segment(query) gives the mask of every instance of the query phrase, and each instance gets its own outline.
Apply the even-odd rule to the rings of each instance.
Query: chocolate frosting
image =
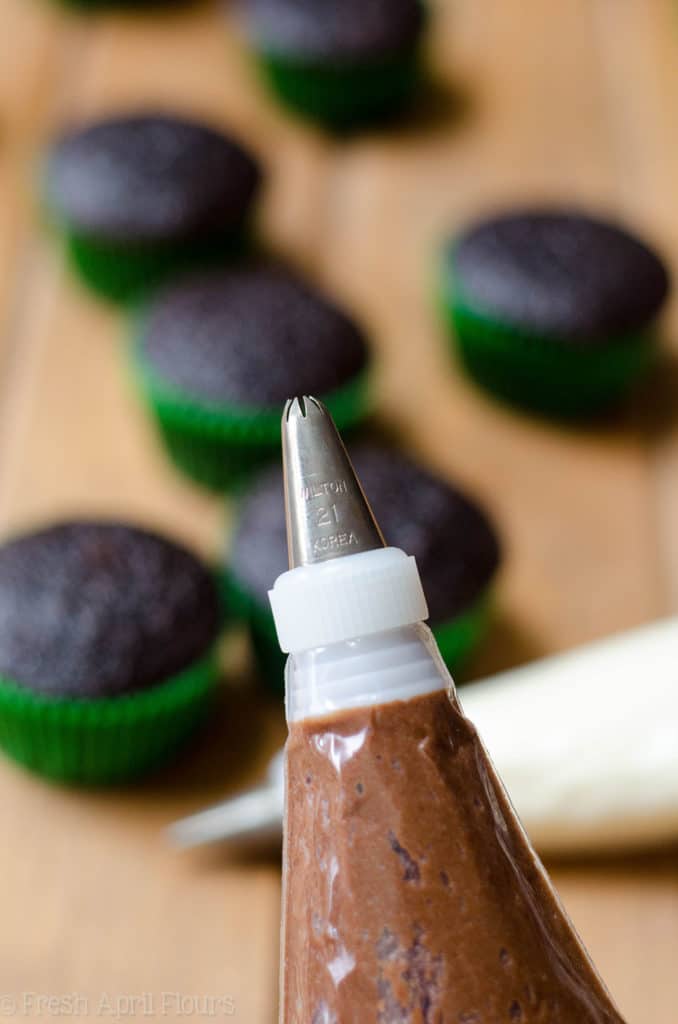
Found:
[[[150,686],[179,672],[206,653],[216,638],[220,624],[217,591],[209,573],[187,550],[160,536],[135,527],[111,522],[64,522],[11,540],[0,547],[0,675],[28,689],[53,696],[108,697]]]
[[[240,4],[249,33],[258,46],[268,52],[294,58],[312,60],[350,60],[391,55],[411,46],[417,39],[423,25],[423,8],[419,0],[343,0],[339,3],[335,0],[242,0]]]
[[[163,380],[189,397],[213,403],[231,403],[242,406],[279,408],[290,395],[304,392],[323,396],[345,384],[367,366],[367,348],[364,336],[353,321],[318,292],[282,268],[259,267],[237,270],[228,269],[190,276],[168,286],[151,301],[143,322],[142,350],[147,361]]]
[[[427,599],[432,624],[443,622],[469,607],[485,590],[497,570],[500,558],[499,542],[493,526],[479,506],[455,487],[435,476],[397,451],[371,443],[348,445],[352,461],[387,543],[415,556]],[[238,581],[267,608],[267,592],[279,574],[287,570],[287,546],[285,532],[282,472],[276,466],[262,474],[243,498],[230,556],[231,569]]]
[[[481,222],[467,230],[451,248],[448,255],[447,270],[460,305],[475,313],[536,334],[594,343],[644,329],[660,309],[668,290],[668,273],[657,255],[638,239],[620,227],[571,211],[527,211],[511,213]]]
[[[203,124],[159,113],[109,118],[65,134],[52,147],[48,160],[46,184],[48,201],[55,211],[75,229],[105,241],[148,243],[191,239],[240,226],[259,184],[260,172],[255,159],[233,139]]]
[[[345,711],[292,724],[288,744],[281,1024],[449,1024],[623,1024],[521,828],[475,730],[444,690],[407,701]]]

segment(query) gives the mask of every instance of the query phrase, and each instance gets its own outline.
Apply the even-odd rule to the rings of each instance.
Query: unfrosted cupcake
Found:
[[[400,111],[412,95],[418,76],[420,43],[424,24],[424,9],[419,0],[298,0],[240,0],[246,29],[270,85],[283,102],[296,111],[331,127],[345,129],[385,119]]]
[[[481,508],[457,488],[435,476],[400,453],[380,445],[363,442],[349,448],[353,464],[387,542],[415,556],[428,602],[431,626],[446,664],[457,669],[483,636],[487,622],[491,588],[500,560],[500,548],[495,529]],[[260,474],[242,498],[230,552],[225,555],[222,579],[226,603],[233,613],[247,622],[263,677],[274,689],[281,690],[285,656],[280,653],[267,595],[277,576],[288,568],[283,497],[283,477],[277,465]]]
[[[261,176],[256,160],[238,143],[221,132],[198,122],[158,112],[105,118],[67,133],[54,143],[48,155],[45,183],[47,205],[64,234],[69,260],[83,280],[100,295],[119,301],[134,300],[175,271],[193,266],[220,263],[241,252]]]
[[[177,466],[194,480],[215,490],[235,487],[253,468],[278,455],[280,448],[280,416],[285,399],[296,392],[318,394],[328,406],[342,431],[358,423],[365,415],[368,353],[365,337],[355,322],[316,290],[291,273],[278,267],[253,267],[193,275],[173,282],[153,297],[136,324],[134,352],[136,373],[143,395],[158,424],[169,454]]]
[[[134,777],[164,760],[197,724],[206,709],[216,676],[215,646],[219,630],[219,600],[212,576],[189,551],[157,534],[118,522],[74,521],[61,523],[13,538],[0,546],[0,746],[13,758],[37,772],[58,780],[88,783],[107,783]]]
[[[655,321],[668,291],[668,274],[661,260],[646,244],[619,226],[571,210],[522,210],[484,220],[463,232],[445,251],[442,273],[442,300],[461,360],[474,379],[498,396],[542,413],[571,416],[592,414],[618,401],[651,366],[656,352]]]

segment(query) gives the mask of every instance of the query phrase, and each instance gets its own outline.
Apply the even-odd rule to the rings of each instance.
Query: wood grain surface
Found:
[[[207,116],[247,140],[269,169],[260,229],[270,242],[357,310],[372,330],[378,355],[377,398],[380,413],[414,452],[482,497],[500,525],[507,549],[493,634],[470,671],[476,676],[678,610],[678,311],[674,302],[664,325],[666,363],[654,381],[615,419],[589,429],[563,430],[496,407],[465,381],[449,358],[431,300],[436,251],[445,235],[476,213],[513,200],[560,199],[589,203],[623,217],[656,241],[678,271],[678,121],[678,7],[670,0],[439,0],[434,6],[430,83],[416,113],[400,130],[336,142],[285,116],[264,95],[239,41],[234,18],[222,5],[83,17],[41,0],[0,0],[0,529],[3,533],[59,514],[88,511],[123,514],[171,531],[213,558],[222,546],[227,510],[184,482],[169,469],[128,382],[124,324],[115,312],[91,298],[70,278],[41,219],[36,194],[41,148],[62,124],[104,111],[160,105]],[[162,1016],[172,1020],[217,1015],[253,1024],[273,1024],[276,1009],[279,872],[275,860],[243,863],[221,854],[179,856],[163,840],[162,825],[256,777],[283,733],[280,709],[253,699],[243,672],[234,672],[201,745],[169,771],[130,794],[65,792],[0,763],[0,1016],[48,1020],[59,1013],[85,1020]],[[668,851],[639,858],[553,865],[561,895],[630,1024],[674,1024],[678,1018],[678,855]],[[46,1005],[45,996],[72,997],[72,1003]]]

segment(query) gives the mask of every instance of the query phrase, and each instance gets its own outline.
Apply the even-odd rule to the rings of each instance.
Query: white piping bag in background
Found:
[[[540,853],[563,854],[617,850],[652,845],[678,838],[678,619],[668,619],[509,671],[463,687],[459,695],[465,711],[479,731],[531,839]],[[282,821],[282,758],[278,753],[271,762],[265,783],[254,789],[173,824],[167,832],[174,845],[188,847],[223,840],[246,845],[279,839]]]

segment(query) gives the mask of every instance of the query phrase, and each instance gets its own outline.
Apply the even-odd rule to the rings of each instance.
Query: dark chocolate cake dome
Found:
[[[417,37],[423,24],[423,6],[418,0],[296,0],[241,0],[241,7],[249,33],[265,52],[316,60],[357,60],[395,54],[410,46]]]
[[[368,354],[364,336],[353,321],[315,290],[284,269],[268,267],[241,269],[227,269],[188,276],[164,288],[148,306],[143,323],[141,349],[143,358],[162,382],[196,400],[253,407],[280,407],[290,395],[298,392],[325,395],[345,384],[366,367]]]
[[[25,688],[56,697],[108,697],[145,688],[176,675],[207,653],[219,632],[219,609],[216,588],[209,572],[183,547],[149,531],[114,522],[75,521],[62,523],[14,538],[0,547],[0,676]]]
[[[447,272],[454,271],[454,289],[462,306],[477,314],[535,334],[589,342],[608,342],[611,337],[629,335],[645,327],[658,311],[668,290],[668,275],[661,261],[645,244],[620,227],[571,211],[525,210],[485,220],[467,230],[451,249]]]
[[[259,183],[261,173],[255,160],[235,140],[201,123],[161,113],[148,113],[101,120],[62,136],[52,148],[48,161],[46,184],[49,205],[77,231],[109,241],[151,243],[195,239],[240,226]]]

